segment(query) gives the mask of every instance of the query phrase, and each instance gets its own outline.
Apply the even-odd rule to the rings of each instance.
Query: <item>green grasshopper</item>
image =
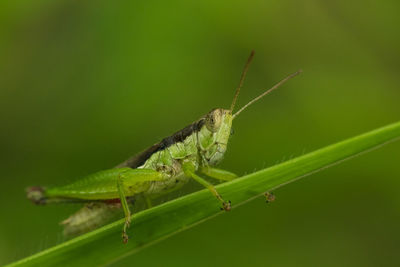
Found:
[[[122,206],[125,216],[125,223],[123,227],[122,236],[124,244],[128,241],[127,230],[131,222],[130,202],[137,196],[143,196],[151,206],[151,200],[161,195],[176,189],[193,179],[208,189],[222,205],[222,210],[228,211],[232,208],[230,201],[225,201],[210,182],[200,176],[204,175],[222,181],[229,181],[236,178],[235,174],[225,170],[214,168],[223,158],[231,132],[232,121],[244,110],[249,106],[274,90],[291,78],[298,75],[301,71],[291,74],[271,88],[252,100],[233,114],[233,110],[249,66],[254,55],[254,51],[252,51],[246,63],[233,99],[230,109],[217,108],[212,110],[198,120],[186,127],[117,166],[116,168],[100,171],[65,186],[48,188],[40,187],[31,187],[27,189],[27,196],[34,204],[43,204],[73,202],[92,202],[62,223],[68,225],[79,225],[85,223],[95,223],[96,217],[100,218],[108,213],[113,213],[115,209]]]

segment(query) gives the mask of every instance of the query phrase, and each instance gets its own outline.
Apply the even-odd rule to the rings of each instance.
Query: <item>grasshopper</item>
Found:
[[[87,202],[91,203],[62,223],[66,225],[79,225],[85,223],[95,223],[95,218],[112,212],[116,208],[122,208],[125,215],[125,221],[122,232],[122,237],[125,244],[128,240],[127,230],[131,223],[131,215],[130,208],[131,200],[138,196],[143,196],[150,204],[152,199],[180,187],[192,178],[209,190],[222,205],[221,209],[227,211],[231,209],[231,201],[225,201],[210,182],[204,179],[202,175],[222,181],[229,181],[237,177],[234,173],[213,167],[220,163],[224,156],[231,133],[232,121],[244,110],[249,106],[271,92],[290,79],[299,74],[301,70],[289,75],[271,88],[249,102],[237,111],[233,113],[238,96],[248,69],[254,55],[254,51],[252,51],[246,63],[233,99],[230,109],[217,108],[212,110],[193,123],[150,147],[142,152],[113,168],[97,172],[65,186],[47,188],[43,187],[31,187],[27,189],[27,197],[36,204]]]

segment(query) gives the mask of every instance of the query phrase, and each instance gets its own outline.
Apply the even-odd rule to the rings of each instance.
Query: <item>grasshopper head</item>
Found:
[[[271,88],[249,102],[233,114],[234,108],[247,71],[254,55],[254,51],[252,51],[248,59],[244,69],[232,103],[230,109],[225,109],[219,108],[211,110],[204,118],[204,124],[198,133],[198,139],[200,143],[201,153],[203,154],[203,158],[211,165],[216,165],[221,161],[226,150],[228,141],[231,134],[232,121],[245,109],[266,95],[270,93],[281,85],[301,72],[300,70],[288,76]]]
[[[226,150],[228,141],[231,133],[231,129],[233,117],[231,112],[232,111],[220,108],[212,110],[204,116],[204,125],[200,131],[199,130],[198,136],[203,153],[206,160],[210,165],[214,165],[219,163],[221,161]]]

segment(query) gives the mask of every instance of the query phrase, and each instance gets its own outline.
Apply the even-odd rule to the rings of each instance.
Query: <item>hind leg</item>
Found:
[[[127,234],[127,230],[131,223],[131,214],[127,200],[126,192],[132,193],[142,193],[146,186],[142,185],[147,183],[145,182],[161,180],[163,179],[163,175],[156,171],[148,169],[141,169],[140,171],[134,172],[133,170],[129,173],[124,173],[119,175],[117,179],[117,188],[122,207],[125,215],[125,221],[122,234],[123,242],[127,243],[129,238]],[[144,176],[144,171],[146,172]]]
[[[124,187],[123,182],[121,175],[118,177],[117,186],[118,192],[120,197],[121,203],[125,216],[125,223],[123,228],[122,239],[123,237],[123,242],[126,243],[128,242],[128,236],[126,232],[130,225],[131,221],[131,214],[126,198],[124,191]]]

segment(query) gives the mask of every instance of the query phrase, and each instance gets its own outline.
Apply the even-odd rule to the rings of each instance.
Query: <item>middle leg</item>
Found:
[[[213,185],[207,181],[196,174],[195,173],[195,169],[192,163],[188,162],[184,162],[182,166],[185,174],[204,186],[209,189],[214,196],[222,203],[222,209],[226,211],[228,211],[231,209],[231,205],[230,201],[226,202],[217,191]]]

